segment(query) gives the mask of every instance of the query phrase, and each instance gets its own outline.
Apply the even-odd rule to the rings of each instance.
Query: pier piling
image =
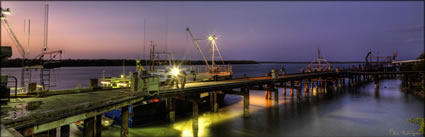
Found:
[[[95,116],[95,124],[94,129],[95,127],[94,132],[95,132],[94,135],[96,137],[101,137],[102,126],[101,121],[102,123],[102,115],[99,115]]]
[[[94,117],[90,117],[92,118],[88,118],[84,120],[84,127],[83,136],[86,137],[94,137],[94,129],[95,121]]]
[[[167,104],[168,114],[169,112],[168,117],[168,121],[170,122],[174,122],[175,120],[175,100],[172,98],[168,98],[167,100]]]
[[[61,126],[60,129],[60,137],[70,137],[70,126],[68,125],[63,125],[65,126]]]
[[[48,131],[48,137],[56,137],[57,129],[55,128]]]
[[[244,104],[243,103],[244,109],[244,116],[245,118],[249,117],[249,89],[245,88],[242,88],[241,91],[244,92],[243,102]]]
[[[374,85],[375,89],[379,89],[379,77],[380,76],[376,75],[374,77]]]
[[[198,120],[198,100],[196,99],[195,98],[192,102],[192,119],[193,117],[192,124],[193,136],[196,137],[198,136],[198,125],[199,127],[198,123],[199,125]]]
[[[217,96],[218,92],[216,90],[214,93],[213,91],[213,96],[214,110],[212,111],[217,112],[218,112],[218,108],[219,108],[217,101]]]
[[[308,83],[306,80],[304,83],[304,92],[305,96],[309,96],[308,89]]]
[[[121,113],[121,137],[128,137],[128,119],[129,115],[128,115],[129,113],[128,106],[124,106],[126,107],[122,107],[121,110],[122,110]]]
[[[294,81],[290,81],[290,96],[293,96],[293,92],[295,85]]]
[[[274,90],[274,108],[277,109],[279,108],[279,99],[278,90]]]

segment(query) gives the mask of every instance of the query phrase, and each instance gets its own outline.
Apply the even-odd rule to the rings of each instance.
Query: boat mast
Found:
[[[146,32],[146,20],[144,17],[144,27],[143,42],[143,58],[145,61],[145,65],[147,65],[147,62],[145,53],[145,49],[146,45],[145,47]]]
[[[155,63],[155,44],[154,46],[153,41],[151,41],[151,48],[152,46],[151,50],[150,55],[152,63],[151,70],[154,71]]]
[[[317,59],[318,63],[318,67],[320,67],[320,70],[321,68],[320,59],[321,61],[320,49],[318,47],[318,58]]]
[[[44,53],[45,52],[48,50],[48,45],[47,47],[48,43],[48,18],[49,10],[49,6],[47,3],[45,6],[45,17],[44,24],[45,22],[44,27],[44,47],[42,52]]]
[[[215,68],[216,68],[215,57],[216,41],[215,43],[216,37],[215,35],[211,35],[213,36],[209,36],[208,39],[209,41],[210,39],[211,46],[211,50],[212,54],[211,58],[212,62],[212,68],[213,70],[212,69],[213,73]]]

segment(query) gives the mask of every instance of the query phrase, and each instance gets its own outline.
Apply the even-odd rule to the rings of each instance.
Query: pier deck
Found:
[[[291,74],[283,76],[279,76],[278,80],[273,80],[272,77],[252,77],[228,80],[192,83],[187,83],[184,90],[174,87],[162,86],[158,96],[146,96],[140,92],[131,92],[130,89],[116,89],[104,90],[80,93],[79,92],[41,97],[16,98],[11,100],[8,104],[1,104],[1,117],[2,123],[9,128],[15,129],[26,135],[44,132],[54,128],[66,125],[98,115],[112,110],[121,108],[147,99],[165,97],[185,96],[193,94],[198,94],[206,92],[213,91],[242,88],[246,88],[263,84],[272,84],[280,82],[319,78],[333,77],[342,74],[359,74],[366,75],[381,74],[382,73],[359,72],[342,72],[338,73],[334,72],[320,72],[316,73],[305,73]],[[424,73],[422,72],[394,72],[394,74],[417,73]],[[390,72],[381,72],[384,74],[393,74]]]

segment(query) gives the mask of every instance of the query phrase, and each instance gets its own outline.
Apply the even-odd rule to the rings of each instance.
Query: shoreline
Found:
[[[63,59],[65,60],[61,60],[60,66],[63,67],[86,67],[117,66],[123,66],[125,63],[125,66],[136,66],[136,60],[132,59]],[[224,64],[308,64],[312,62],[299,61],[287,62],[262,61],[246,60],[226,60],[225,59]],[[10,59],[5,61],[0,64],[0,68],[17,68],[22,67],[22,59],[16,58],[18,59]],[[173,60],[177,63],[183,65],[203,65],[206,63],[202,60]],[[349,61],[345,62],[341,61],[329,61],[330,64],[360,64],[365,62],[353,61]],[[25,61],[29,62],[33,62],[29,65],[37,65],[36,62],[40,62],[37,60],[31,59]],[[156,65],[166,64],[167,60],[158,60],[158,62],[162,62],[157,64]],[[141,64],[145,66],[145,65],[150,64],[145,60],[140,60]],[[209,65],[212,61],[208,61]]]

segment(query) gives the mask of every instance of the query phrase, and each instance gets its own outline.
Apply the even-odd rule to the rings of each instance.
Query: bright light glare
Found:
[[[179,75],[180,71],[180,69],[178,68],[172,68],[171,72],[173,76],[174,75],[175,76]]]
[[[108,81],[101,81],[101,84],[108,84],[108,85],[112,83]]]
[[[9,9],[5,9],[7,10],[2,10],[1,13],[7,15],[11,15],[11,13]]]
[[[128,84],[126,83],[117,83],[118,86],[128,87]]]
[[[214,39],[212,38],[214,37],[210,36],[208,38],[210,41]]]

